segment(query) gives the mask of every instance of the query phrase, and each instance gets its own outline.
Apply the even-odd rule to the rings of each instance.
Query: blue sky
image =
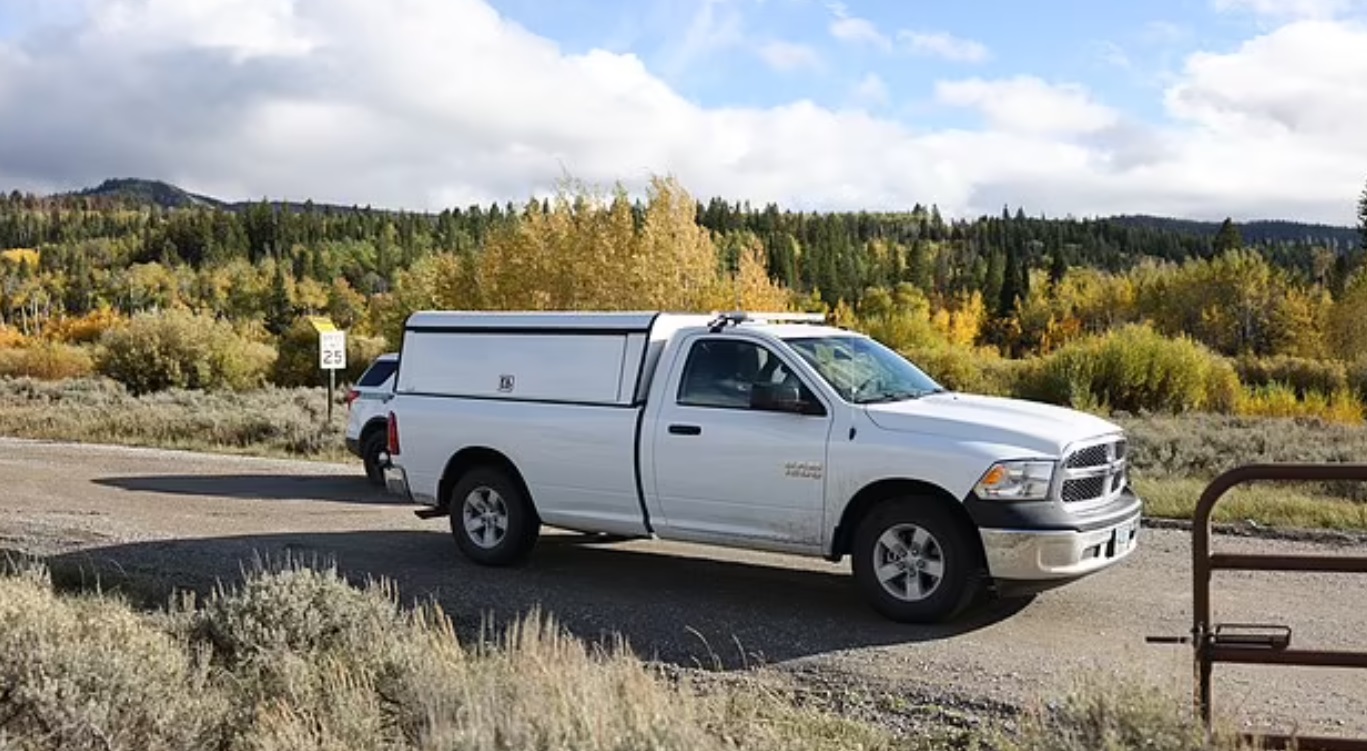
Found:
[[[935,81],[965,77],[1004,78],[1023,74],[1082,84],[1107,104],[1146,119],[1162,119],[1161,87],[1185,56],[1194,51],[1228,51],[1259,30],[1257,16],[1219,12],[1206,0],[1147,0],[1138,3],[1113,0],[959,0],[955,2],[779,0],[732,2],[609,0],[493,0],[498,10],[533,32],[558,42],[566,52],[581,53],[598,47],[636,55],[677,90],[705,106],[770,106],[805,97],[832,108],[851,104],[851,92],[871,73],[886,84],[888,103],[863,102],[885,114],[908,119],[922,127],[961,126],[972,121],[970,113],[931,104]],[[896,37],[901,32],[948,35],[986,47],[987,55],[983,60],[956,60],[908,49]],[[771,68],[757,51],[768,40],[807,47],[819,63],[787,70]],[[831,32],[842,6],[845,18],[864,19],[891,42],[893,50],[840,40]]]
[[[1279,218],[1350,224],[1367,170],[1367,0],[895,0],[0,0],[0,140],[0,189],[47,191],[86,187],[114,175],[156,178],[229,199],[273,197],[430,209],[543,196],[564,176],[641,193],[651,175],[675,176],[691,193],[806,210],[896,210],[934,203],[950,217],[998,212],[1005,203],[1033,214],[1088,216],[1145,213],[1213,220]]]

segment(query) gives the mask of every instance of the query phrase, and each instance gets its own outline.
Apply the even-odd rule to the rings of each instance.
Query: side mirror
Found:
[[[756,410],[787,412],[797,414],[820,414],[824,412],[819,405],[806,402],[802,399],[799,387],[792,383],[761,383],[753,383],[750,395],[750,408]]]

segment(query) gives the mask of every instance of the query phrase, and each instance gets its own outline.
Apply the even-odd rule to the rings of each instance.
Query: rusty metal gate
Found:
[[[1227,554],[1211,552],[1211,515],[1216,504],[1233,486],[1254,481],[1367,481],[1367,464],[1251,464],[1230,470],[1215,479],[1205,489],[1196,508],[1192,533],[1193,626],[1189,637],[1148,637],[1150,643],[1193,644],[1196,707],[1208,730],[1212,723],[1212,674],[1215,663],[1346,668],[1367,668],[1367,652],[1291,649],[1291,628],[1283,625],[1243,624],[1212,624],[1210,588],[1214,570],[1326,572],[1367,574],[1367,557],[1347,556]],[[1256,736],[1265,748],[1296,748],[1306,751],[1367,751],[1367,738],[1360,739],[1266,734]]]

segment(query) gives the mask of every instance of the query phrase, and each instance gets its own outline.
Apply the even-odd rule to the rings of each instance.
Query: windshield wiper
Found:
[[[865,404],[885,403],[897,401],[918,399],[928,395],[945,392],[947,389],[940,388],[935,389],[905,390],[890,392],[862,400],[858,403]]]

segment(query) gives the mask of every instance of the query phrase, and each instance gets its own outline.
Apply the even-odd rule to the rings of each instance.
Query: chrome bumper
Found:
[[[984,529],[980,532],[989,572],[994,579],[1006,581],[1027,581],[1076,579],[1115,564],[1128,557],[1137,546],[1142,512],[1137,509],[1133,515],[1117,523],[1093,531]]]

